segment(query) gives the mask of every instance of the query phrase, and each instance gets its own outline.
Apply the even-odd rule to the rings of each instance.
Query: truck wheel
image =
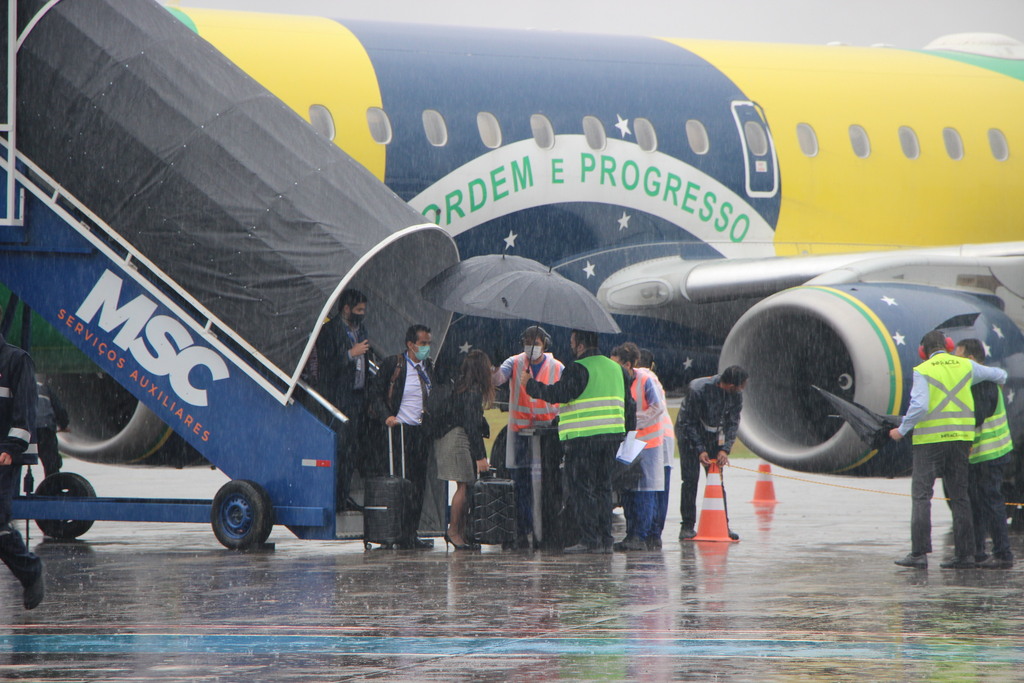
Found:
[[[96,493],[91,484],[83,477],[77,474],[69,472],[56,472],[43,480],[33,493],[38,496],[61,496],[81,498],[96,498]],[[61,540],[77,538],[86,533],[93,526],[94,520],[66,520],[38,519],[35,523],[45,536]]]
[[[269,536],[273,523],[273,508],[269,496],[263,488],[254,482],[246,480],[233,480],[222,486],[214,498],[211,510],[211,524],[217,538],[226,548],[234,550],[248,550],[256,548],[263,544]]]

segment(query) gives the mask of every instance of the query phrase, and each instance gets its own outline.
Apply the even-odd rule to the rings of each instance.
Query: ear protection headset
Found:
[[[955,342],[949,337],[947,335],[944,339],[945,347],[945,351],[951,353],[955,350]],[[926,353],[923,345],[919,345],[918,352],[919,357],[923,360],[927,360],[928,356]]]
[[[522,341],[524,342],[528,339],[541,338],[543,342],[545,349],[550,349],[551,345],[551,338],[547,331],[542,327],[536,325],[527,328],[522,335]]]

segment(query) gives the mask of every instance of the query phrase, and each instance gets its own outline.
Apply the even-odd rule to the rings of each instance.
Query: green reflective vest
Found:
[[[993,414],[984,421],[977,431],[970,454],[970,464],[979,463],[998,458],[1011,451],[1013,446],[1001,388],[998,388],[997,406]]]
[[[560,441],[605,434],[625,434],[625,389],[622,366],[605,356],[595,355],[575,361],[586,367],[589,375],[588,383],[583,392],[574,400],[560,406],[558,428]]]
[[[973,372],[970,360],[945,353],[939,353],[918,365],[915,370],[926,378],[928,383],[929,393],[927,414],[914,427],[913,444],[923,444],[952,441],[973,441],[975,436],[974,421],[974,404],[971,389]]]

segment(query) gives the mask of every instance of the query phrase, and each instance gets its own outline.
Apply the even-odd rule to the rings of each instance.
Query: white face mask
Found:
[[[530,361],[534,362],[540,359],[543,354],[543,346],[532,345],[532,346],[524,346],[524,352],[526,356]]]

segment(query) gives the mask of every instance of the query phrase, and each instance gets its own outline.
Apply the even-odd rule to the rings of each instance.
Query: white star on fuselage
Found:
[[[892,336],[893,340],[895,341],[896,345],[905,345],[905,336],[898,332]]]
[[[586,266],[582,269],[586,273],[587,279],[595,276],[595,266],[588,259]]]
[[[884,296],[880,299],[889,306],[894,306],[898,305],[895,299],[892,298],[888,296]]]
[[[688,369],[687,370],[691,369],[693,363],[693,359],[689,357],[687,357],[684,362],[683,365],[684,365],[684,369]]]
[[[1015,392],[1011,389],[1006,392],[1006,399],[1008,403],[1013,402],[1015,394]]]
[[[468,354],[472,347],[472,345],[468,341],[459,346],[460,353]]]
[[[515,247],[515,241],[518,236],[519,235],[510,230],[509,234],[504,240],[507,250]]]
[[[629,214],[628,216],[624,210],[622,216],[618,219],[619,229],[620,231],[629,228],[628,224],[631,217]]]
[[[615,127],[619,129],[621,134],[621,137],[624,138],[628,135],[631,135],[631,132],[629,128],[629,119],[623,119],[620,115],[616,114],[617,120]]]
[[[994,333],[1001,339],[1005,338],[1004,337],[1004,334],[1001,329],[997,325],[993,324],[992,328]]]
[[[983,342],[982,342],[984,350],[985,350],[986,357],[990,357],[991,355],[991,348],[987,343]]]

